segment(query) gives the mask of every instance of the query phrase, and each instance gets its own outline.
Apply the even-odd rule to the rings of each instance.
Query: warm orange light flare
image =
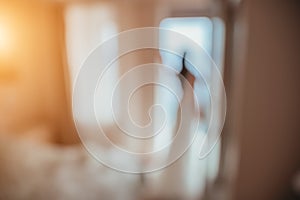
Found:
[[[0,62],[4,62],[5,61],[10,60],[13,55],[12,49],[13,44],[12,44],[10,27],[6,24],[1,21],[0,22]]]
[[[0,24],[0,50],[1,52],[5,51],[6,47],[7,48],[8,43],[7,39],[8,40],[7,34],[3,26],[3,24]]]
[[[3,57],[1,56],[6,55],[11,48],[10,45],[10,36],[9,34],[6,26],[4,26],[4,24],[0,22],[0,57]]]

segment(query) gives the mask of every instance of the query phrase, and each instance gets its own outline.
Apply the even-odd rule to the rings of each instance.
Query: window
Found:
[[[211,57],[219,68],[221,74],[223,70],[224,38],[224,26],[223,21],[219,18],[197,17],[181,17],[179,18],[167,18],[161,21],[160,26],[161,28],[174,31],[184,35],[200,45]],[[208,179],[212,180],[216,177],[218,170],[220,154],[220,141],[215,147],[209,156],[205,159],[205,163],[200,163],[197,157],[189,159],[186,171],[188,174],[188,179],[187,184],[189,185],[187,189],[192,193],[196,193],[199,192],[199,188],[204,188],[204,182]],[[162,104],[162,107],[166,109],[165,114],[168,116],[155,116],[156,120],[161,121],[161,117],[166,117],[166,125],[163,129],[162,132],[156,140],[154,145],[156,149],[171,139],[176,128],[177,120],[177,113],[179,106],[179,102],[175,99],[173,94],[163,89],[157,89],[155,95],[155,104]],[[193,46],[186,46],[183,41],[172,38],[172,36],[161,34],[159,40],[160,44],[167,45],[169,50],[175,49],[175,52],[182,52],[182,57],[161,50],[161,55],[162,63],[175,68],[175,70],[181,70],[179,66],[181,66],[183,61],[182,60],[183,54],[189,54],[189,56],[198,57],[193,50]],[[169,76],[159,71],[157,78],[160,79],[168,79],[175,84],[178,89],[177,94],[183,93],[180,83],[174,76]],[[203,107],[210,113],[210,97],[204,93],[205,89],[201,88],[201,90],[195,89],[196,95],[202,100],[206,97],[208,100]],[[199,154],[199,149],[201,137],[199,137],[200,139],[193,144],[189,153],[194,156]],[[208,122],[203,122],[198,131],[199,135],[203,134],[206,130]],[[214,77],[208,77],[209,82],[207,85],[214,84]],[[190,71],[193,75],[197,76],[195,72],[190,67]],[[201,73],[210,75],[209,71]]]
[[[79,73],[80,67],[91,51],[95,48],[102,42],[114,35],[118,33],[114,12],[115,11],[113,6],[109,4],[102,4],[100,3],[88,4],[72,4],[68,6],[65,13],[66,33],[66,37],[68,60],[70,68],[71,78],[73,88],[77,74]],[[97,109],[101,111],[101,113],[97,113],[97,117],[105,124],[110,125],[114,122],[112,111],[108,105],[110,105],[110,95],[96,95],[95,98]],[[113,87],[118,78],[118,62],[115,62],[109,69],[103,78],[106,84],[102,89],[106,90],[101,93],[109,94],[113,91]],[[83,93],[80,101],[80,105],[75,105],[80,109],[82,114],[78,120],[81,123],[88,125],[95,126],[95,124],[89,124],[92,116],[85,112],[85,96]],[[118,55],[118,43],[115,41],[114,48],[106,49],[103,56],[108,55]],[[99,92],[95,92],[95,94],[100,94]]]

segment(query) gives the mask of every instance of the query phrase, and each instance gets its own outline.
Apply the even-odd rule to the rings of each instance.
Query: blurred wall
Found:
[[[65,85],[67,81],[64,73],[65,68],[64,47],[62,10],[58,4],[53,4],[49,2],[39,1],[0,1],[0,29],[6,34],[2,34],[2,41],[5,41],[5,46],[0,47],[0,134],[13,134],[18,133],[23,136],[26,131],[40,127],[36,133],[40,136],[44,134],[46,138],[58,142],[74,142],[76,138],[72,123]]]
[[[232,135],[237,145],[238,158],[232,196],[235,200],[260,199],[287,199],[290,191],[292,178],[296,170],[300,168],[300,144],[300,130],[299,126],[300,112],[300,81],[299,77],[300,51],[299,1],[258,1],[244,0],[232,10],[234,23],[233,30],[233,42],[231,82],[231,106],[234,113],[230,119]]]

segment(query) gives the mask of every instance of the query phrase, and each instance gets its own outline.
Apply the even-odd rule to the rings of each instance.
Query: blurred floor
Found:
[[[91,200],[102,199],[123,199],[125,200],[140,199],[140,192],[138,188],[140,181],[139,175],[130,175],[118,172],[108,168],[100,164],[93,159],[82,146],[60,146],[42,143],[34,139],[4,138],[2,137],[0,141],[0,158],[1,162],[0,169],[0,186],[1,190],[0,195],[0,199],[11,200],[22,199],[26,200],[39,199],[47,200],[60,199],[70,200],[71,199],[78,200],[87,199]]]

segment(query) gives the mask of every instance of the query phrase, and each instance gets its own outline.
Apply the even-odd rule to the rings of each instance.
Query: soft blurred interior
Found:
[[[300,199],[300,77],[300,22],[300,2],[296,0],[279,1],[257,0],[71,0],[0,0],[0,199],[11,200],[26,199],[30,200],[43,199],[95,199],[129,200],[139,199],[152,200],[157,199],[254,200],[282,199],[289,200]],[[130,29],[143,27],[155,27],[170,28],[183,34],[201,44],[217,65],[223,77],[226,93],[226,99],[219,99],[220,103],[226,101],[227,109],[226,118],[222,134],[211,152],[203,159],[197,158],[199,140],[195,142],[182,157],[170,166],[154,172],[131,174],[117,171],[101,164],[90,155],[84,147],[77,132],[72,111],[72,98],[75,82],[81,67],[87,57],[98,45],[119,33]],[[120,129],[116,126],[112,112],[106,105],[111,101],[106,95],[95,96],[98,102],[97,115],[103,122],[111,140],[118,144],[140,152],[147,152],[169,139],[178,121],[178,114],[172,94],[148,85],[137,91],[129,105],[133,120],[140,124],[149,124],[149,109],[153,104],[160,102],[165,105],[167,111],[165,116],[154,112],[151,127],[154,130],[166,116],[169,120],[163,130],[164,135],[144,145],[138,145],[130,143],[120,136]],[[131,52],[119,58],[109,72],[101,94],[111,93],[115,82],[135,66],[150,63],[161,63],[163,59],[160,53],[153,49],[145,49]],[[171,75],[153,70],[146,74],[142,72],[134,78],[124,82],[117,91],[117,109],[121,123],[129,127],[130,120],[127,115],[127,104],[126,90],[146,77],[152,77],[157,80],[164,79],[174,80]],[[85,112],[85,98],[83,94],[77,106],[83,114],[76,119],[86,128],[86,139],[100,146],[102,141],[96,141],[92,134],[95,126]],[[110,156],[126,163],[111,148],[103,146],[101,150]],[[116,41],[104,54],[117,55],[121,44]],[[182,104],[193,105],[193,95],[185,92],[182,98]],[[207,123],[204,119],[196,133],[201,136],[207,127]],[[196,80],[190,72],[182,73],[191,84]],[[193,106],[189,111],[181,116],[187,118],[193,115]],[[150,158],[142,161],[142,165],[152,162]],[[141,165],[141,161],[136,162],[129,165]],[[162,42],[171,38],[163,37]],[[203,110],[209,110],[208,104]],[[199,98],[204,95],[198,92]],[[212,76],[210,85],[214,83]]]

